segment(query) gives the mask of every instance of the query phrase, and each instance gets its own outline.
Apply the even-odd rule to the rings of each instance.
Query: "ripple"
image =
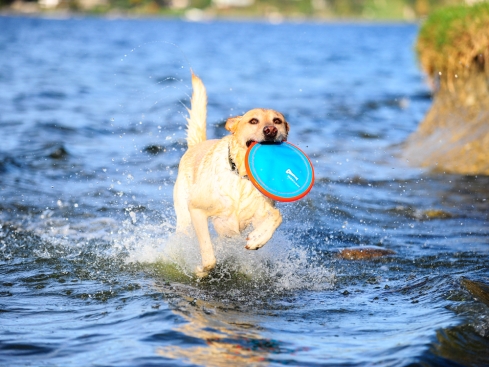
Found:
[[[34,344],[20,343],[0,341],[0,350],[2,355],[7,356],[13,356],[17,357],[24,356],[33,356],[48,355],[56,350],[56,348],[51,346],[46,345]]]

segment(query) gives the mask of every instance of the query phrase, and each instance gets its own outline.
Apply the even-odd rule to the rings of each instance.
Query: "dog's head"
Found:
[[[240,116],[229,118],[226,123],[225,128],[232,133],[240,146],[247,147],[253,142],[279,142],[286,141],[289,129],[289,125],[282,114],[276,111],[269,109],[253,109]]]

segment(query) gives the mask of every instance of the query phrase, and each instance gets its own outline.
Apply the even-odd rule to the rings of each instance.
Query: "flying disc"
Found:
[[[245,163],[248,176],[250,180],[257,189],[266,196],[274,200],[285,202],[290,202],[298,200],[302,198],[309,193],[314,183],[314,170],[312,164],[306,154],[297,147],[287,142],[280,143],[252,143],[248,149],[246,154]]]

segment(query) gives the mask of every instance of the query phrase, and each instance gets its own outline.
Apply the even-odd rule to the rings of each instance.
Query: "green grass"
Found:
[[[422,65],[429,74],[440,72],[451,73],[457,70],[471,68],[475,57],[480,54],[486,55],[489,45],[489,2],[483,2],[470,6],[463,5],[447,7],[434,12],[430,15],[421,28],[418,39],[417,48]]]
[[[438,51],[443,51],[444,47],[448,46],[456,42],[457,38],[465,32],[467,32],[470,25],[478,25],[478,29],[482,31],[484,27],[489,19],[489,2],[484,2],[471,6],[463,5],[444,8],[434,12],[430,15],[421,28],[419,37],[433,46]]]

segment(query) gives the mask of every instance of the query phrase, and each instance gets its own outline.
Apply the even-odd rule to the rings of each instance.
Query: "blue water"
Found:
[[[342,24],[234,22],[191,23],[174,20],[0,18],[0,365],[13,366],[410,366],[489,366],[489,309],[470,295],[460,283],[461,276],[487,281],[489,254],[489,178],[436,174],[412,166],[401,157],[402,143],[416,128],[432,102],[413,50],[418,26],[401,24]],[[174,236],[175,216],[172,205],[172,191],[180,158],[185,150],[185,119],[190,93],[190,67],[203,79],[209,94],[208,137],[223,137],[225,119],[259,106],[283,111],[291,125],[289,140],[308,153],[316,169],[316,184],[310,194],[299,202],[279,205],[285,221],[265,247],[254,253],[244,250],[244,239],[214,239],[219,266],[212,278],[198,282],[191,273],[199,258],[196,240]],[[340,260],[337,255],[341,249],[358,246],[375,246],[394,251],[395,255],[368,261]]]

